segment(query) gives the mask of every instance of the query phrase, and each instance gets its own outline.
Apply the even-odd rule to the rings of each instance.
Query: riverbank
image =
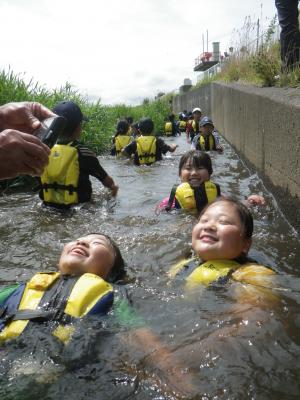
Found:
[[[108,151],[111,146],[111,138],[115,131],[116,124],[119,119],[131,116],[135,122],[145,116],[151,117],[154,122],[156,132],[162,132],[164,128],[165,118],[170,112],[170,94],[156,100],[145,99],[141,105],[135,106],[130,106],[125,104],[107,105],[103,105],[100,98],[95,102],[89,101],[88,97],[83,95],[73,86],[68,82],[63,86],[59,88],[49,89],[32,79],[30,82],[26,82],[21,75],[16,74],[12,71],[0,70],[0,105],[10,102],[21,101],[34,101],[39,102],[51,109],[58,102],[64,100],[69,100],[73,101],[79,105],[82,111],[90,120],[84,124],[81,137],[81,141],[88,144],[98,155]]]
[[[287,218],[296,229],[300,232],[300,164],[299,160],[300,144],[300,94],[299,89],[287,88],[262,88],[234,83],[228,84],[214,82],[208,85],[173,98],[173,111],[178,112],[200,106],[205,114],[211,115],[217,128],[245,161],[251,169],[255,169],[267,187],[274,195]]]

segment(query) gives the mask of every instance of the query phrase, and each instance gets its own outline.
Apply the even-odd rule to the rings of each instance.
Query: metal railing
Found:
[[[273,32],[269,29],[265,31],[252,40],[246,40],[238,45],[230,54],[215,65],[211,67],[197,76],[197,82],[211,77],[219,73],[226,64],[232,57],[239,58],[246,58],[258,53],[260,50],[266,46],[269,46],[280,40],[280,29],[279,25],[275,25]]]

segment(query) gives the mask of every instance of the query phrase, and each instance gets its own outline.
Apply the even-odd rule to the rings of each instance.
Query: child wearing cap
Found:
[[[219,140],[217,136],[213,134],[214,129],[213,121],[209,117],[205,116],[200,120],[199,126],[200,128],[200,133],[194,137],[192,144],[192,149],[200,150],[205,151],[209,151],[213,150],[222,153],[224,148],[219,144]]]
[[[192,142],[195,136],[196,135],[200,133],[199,126],[199,122],[201,118],[202,114],[201,108],[197,107],[193,109],[192,114],[192,119],[188,121],[187,125],[186,126],[186,132],[187,142]]]
[[[138,138],[124,148],[122,152],[125,156],[130,157],[134,154],[134,161],[135,165],[149,165],[153,163],[162,159],[162,154],[166,154],[168,152],[174,152],[178,146],[177,144],[172,144],[168,145],[161,138],[156,138],[153,134],[154,129],[154,125],[153,121],[149,118],[142,118],[139,123],[139,130],[141,134]]]
[[[67,208],[75,204],[90,201],[92,193],[92,187],[89,179],[89,175],[93,176],[99,180],[104,186],[110,189],[113,196],[117,194],[118,188],[113,180],[101,166],[94,152],[79,142],[82,129],[82,123],[86,118],[77,104],[71,101],[61,101],[53,109],[54,113],[65,118],[67,122],[62,135],[58,142],[51,150],[48,164],[40,178],[40,197],[45,205],[53,206],[59,208]]]

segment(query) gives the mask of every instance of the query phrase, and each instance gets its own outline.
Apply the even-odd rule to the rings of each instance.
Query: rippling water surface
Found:
[[[279,301],[270,305],[258,303],[257,307],[238,309],[232,284],[204,290],[194,299],[184,299],[181,282],[170,285],[165,273],[170,266],[190,253],[191,233],[196,217],[183,212],[175,214],[155,214],[155,207],[160,200],[168,195],[173,184],[178,182],[178,165],[180,156],[189,148],[183,137],[167,140],[179,143],[178,151],[151,167],[134,167],[126,160],[116,160],[110,157],[101,157],[101,164],[121,187],[116,201],[112,199],[101,185],[93,181],[94,203],[81,205],[66,214],[42,208],[37,195],[30,193],[13,193],[0,198],[0,249],[1,255],[0,286],[29,279],[35,272],[52,269],[56,264],[64,243],[88,232],[104,232],[110,234],[119,244],[127,264],[131,282],[127,285],[134,306],[147,323],[182,361],[187,370],[193,377],[198,399],[300,399],[300,329],[299,304],[300,300],[299,237],[285,219],[271,193],[267,192],[257,175],[249,171],[226,142],[224,155],[211,154],[214,168],[213,179],[220,184],[223,193],[232,194],[243,199],[251,193],[264,194],[268,207],[253,210],[255,222],[255,233],[250,255],[260,262],[270,266],[278,273],[278,283],[274,293]],[[126,350],[120,339],[124,333],[110,321],[83,321],[77,336],[69,346],[62,348],[48,333],[38,331],[18,342],[5,345],[0,352],[0,399],[58,398],[71,399],[161,399],[172,398],[157,387],[156,381],[149,378],[155,370],[148,370],[145,354]],[[237,334],[225,333],[235,326]]]

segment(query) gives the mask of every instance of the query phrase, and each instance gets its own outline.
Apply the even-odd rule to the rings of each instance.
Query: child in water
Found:
[[[209,117],[205,116],[200,120],[199,125],[200,133],[194,137],[192,144],[192,149],[206,151],[216,151],[219,153],[223,153],[223,147],[219,143],[219,139],[214,133],[214,128],[213,121]]]
[[[0,318],[0,340],[12,339],[18,336],[35,321],[49,323],[54,321],[56,326],[52,333],[65,343],[70,339],[70,331],[66,326],[71,322],[86,315],[104,315],[109,311],[113,303],[113,288],[109,282],[115,282],[125,276],[124,262],[118,247],[109,236],[102,234],[91,234],[80,238],[65,245],[58,263],[58,272],[37,273],[26,283],[7,288],[0,292],[0,304],[2,311]]]
[[[148,118],[142,118],[139,122],[139,130],[141,135],[123,149],[121,153],[130,158],[134,154],[134,161],[135,165],[149,165],[153,163],[162,159],[162,154],[166,154],[168,152],[174,152],[178,146],[177,144],[172,144],[168,145],[161,139],[155,137],[153,133],[154,129],[154,124],[152,119]]]
[[[111,310],[119,324],[129,329],[129,333],[123,332],[122,347],[127,346],[132,350],[144,351],[146,355],[144,359],[157,369],[159,378],[162,374],[169,385],[161,382],[163,391],[180,392],[194,390],[188,377],[181,373],[181,368],[166,346],[163,346],[158,337],[147,328],[143,319],[135,313],[125,296],[121,297],[118,289],[114,288],[111,283],[115,283],[121,280],[125,275],[125,264],[119,249],[115,242],[108,235],[95,233],[86,235],[66,244],[61,254],[58,265],[58,272],[52,272],[38,273],[25,284],[19,284],[3,289],[0,293],[0,341],[6,341],[18,338],[25,330],[31,334],[30,329],[46,328],[61,342],[67,345],[75,331],[75,321],[80,322],[80,318],[87,316],[99,317],[105,315]],[[113,299],[116,293],[120,298]]]
[[[188,289],[196,289],[203,285],[207,286],[215,282],[224,283],[230,279],[244,283],[248,283],[264,287],[268,287],[274,278],[274,272],[270,269],[252,262],[247,256],[252,243],[253,223],[253,218],[248,208],[240,202],[231,198],[218,198],[204,209],[200,215],[199,221],[195,226],[192,232],[192,246],[196,256],[192,259],[183,261],[172,268],[168,274],[172,277],[176,276],[180,271],[185,270],[185,274],[187,274],[186,285]]]
[[[221,195],[220,186],[212,181],[210,179],[213,172],[210,155],[202,151],[192,150],[185,153],[181,158],[179,164],[179,176],[182,183],[179,185],[174,185],[171,191],[169,198],[165,198],[159,205],[159,209],[164,209],[168,211],[172,209],[182,209],[202,211],[205,206]],[[263,197],[258,195],[250,195],[247,199],[247,203],[253,205],[264,205],[265,201]]]
[[[122,120],[118,121],[116,128],[116,132],[112,140],[113,144],[113,146],[111,150],[111,155],[120,155],[123,148],[127,146],[131,141],[132,140],[130,135],[128,135],[130,126],[129,125],[128,121],[124,119],[125,120]]]

